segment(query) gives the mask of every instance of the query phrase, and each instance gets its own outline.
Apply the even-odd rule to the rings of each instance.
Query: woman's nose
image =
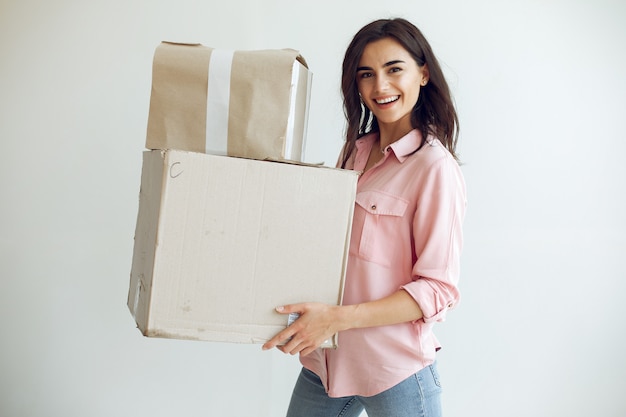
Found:
[[[381,75],[381,76],[376,77],[376,84],[375,86],[377,91],[381,92],[386,90],[388,88],[389,82],[388,84],[388,79],[385,75]]]

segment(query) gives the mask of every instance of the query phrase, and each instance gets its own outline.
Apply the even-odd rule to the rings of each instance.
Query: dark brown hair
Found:
[[[354,150],[356,140],[366,134],[378,131],[378,124],[376,118],[369,109],[361,104],[356,79],[358,65],[367,44],[385,38],[394,38],[408,51],[420,67],[426,64],[430,73],[427,85],[422,87],[411,117],[412,127],[420,130],[424,143],[429,134],[437,137],[456,159],[455,149],[458,137],[458,119],[449,88],[439,64],[428,42],[419,29],[407,20],[397,18],[377,20],[366,25],[357,32],[346,51],[343,63],[342,80],[342,90],[345,116],[347,120],[346,141],[344,148],[342,166],[343,168]]]

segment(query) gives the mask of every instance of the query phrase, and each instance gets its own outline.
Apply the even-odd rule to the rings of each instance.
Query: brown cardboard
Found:
[[[174,150],[168,151],[145,151],[128,302],[128,306],[143,334],[153,337],[244,343],[263,343],[287,326],[288,317],[274,312],[275,306],[306,301],[341,304],[357,178],[355,172],[329,168],[228,157]],[[336,334],[324,347],[335,347],[337,343]]]
[[[153,63],[152,86],[146,143],[147,149],[175,149],[259,159],[287,159],[297,161],[303,160],[311,81],[311,74],[304,59],[295,50],[224,51],[197,44],[182,44],[163,42],[155,50]]]

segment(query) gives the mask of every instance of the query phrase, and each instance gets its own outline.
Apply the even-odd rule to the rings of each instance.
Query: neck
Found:
[[[380,149],[382,150],[391,144],[408,134],[413,128],[409,122],[408,124],[404,123],[384,124],[379,124],[379,131]]]

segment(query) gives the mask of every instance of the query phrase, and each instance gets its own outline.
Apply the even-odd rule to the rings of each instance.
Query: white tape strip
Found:
[[[234,51],[228,50],[214,49],[211,53],[208,71],[207,102],[206,123],[206,140],[205,149],[206,153],[219,154],[227,154],[228,129],[229,102],[230,100],[230,82],[232,62]]]
[[[293,65],[290,95],[290,105],[287,128],[283,154],[286,159],[295,159],[293,153],[294,132],[295,124],[296,104],[298,88],[298,82],[300,74],[299,67],[300,66],[297,60],[295,60]]]

